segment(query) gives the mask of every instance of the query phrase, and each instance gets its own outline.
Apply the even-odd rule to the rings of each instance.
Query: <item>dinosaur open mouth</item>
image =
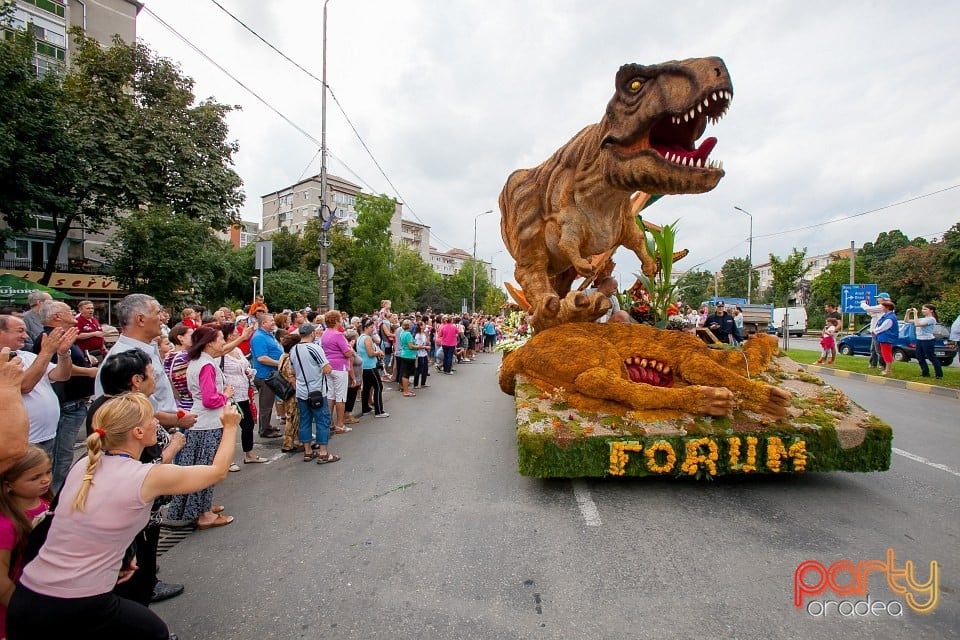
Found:
[[[648,139],[648,145],[659,153],[665,160],[683,166],[695,168],[722,169],[722,162],[708,159],[718,140],[714,137],[705,138],[698,147],[696,143],[705,130],[708,123],[716,123],[726,112],[732,99],[732,92],[728,89],[717,89],[710,91],[680,113],[673,112],[665,115],[651,127]]]
[[[630,380],[636,383],[643,383],[659,387],[671,387],[673,383],[673,377],[670,366],[657,360],[640,357],[628,357],[624,361]]]

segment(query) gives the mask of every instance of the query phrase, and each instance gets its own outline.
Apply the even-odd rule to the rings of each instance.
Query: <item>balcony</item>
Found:
[[[107,265],[88,259],[71,259],[67,262],[57,262],[54,271],[64,273],[99,275],[109,275],[109,269]],[[28,259],[2,259],[0,263],[0,271],[8,272],[44,271],[45,263],[35,263]]]

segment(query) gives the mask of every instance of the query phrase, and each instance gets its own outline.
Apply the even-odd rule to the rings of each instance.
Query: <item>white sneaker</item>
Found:
[[[390,416],[390,414],[385,412],[384,413],[378,414],[373,417],[377,418],[386,418]]]
[[[229,468],[230,473],[231,472],[238,472],[241,470],[239,466],[235,463],[232,463]]]

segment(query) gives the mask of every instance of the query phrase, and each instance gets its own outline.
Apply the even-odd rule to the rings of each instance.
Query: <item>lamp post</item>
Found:
[[[734,206],[735,209],[744,213],[750,218],[749,233],[749,242],[748,265],[748,281],[747,302],[751,303],[752,275],[752,236],[753,238],[752,229],[752,214],[737,206]]]
[[[257,291],[257,283],[259,279],[257,275],[252,277],[253,283],[253,296],[251,300],[251,305],[256,301]]]
[[[478,218],[494,212],[492,210],[488,210],[475,216],[474,223],[473,251],[472,258],[472,288],[471,309],[471,313],[475,313],[476,276],[476,260],[477,238],[477,224]]]

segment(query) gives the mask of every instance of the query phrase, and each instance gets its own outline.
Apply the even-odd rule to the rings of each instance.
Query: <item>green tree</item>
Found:
[[[468,310],[472,302],[474,291],[474,272],[476,279],[476,299],[478,304],[485,299],[490,284],[484,264],[481,260],[474,260],[468,257],[463,263],[458,271],[444,280],[443,285],[444,297],[450,301],[452,307],[451,312],[459,312],[465,299]]]
[[[909,306],[918,306],[936,299],[948,286],[942,268],[942,256],[945,248],[941,242],[919,248],[913,245],[900,248],[895,254],[877,265],[874,273],[878,283],[883,283],[893,298],[901,312]]]
[[[429,289],[431,284],[435,284],[440,276],[427,264],[423,261],[418,252],[406,247],[399,246],[394,248],[393,264],[395,273],[402,276],[392,278],[387,291],[394,307],[399,310],[408,310],[418,307],[417,303],[425,291]]]
[[[185,215],[173,213],[162,207],[151,207],[144,210],[137,210],[119,222],[113,241],[105,253],[110,265],[112,274],[123,288],[152,295],[165,304],[178,305],[199,300],[201,285],[212,277],[208,246],[215,241],[209,227],[202,221],[192,219]]]
[[[126,44],[117,38],[111,48],[104,48],[77,29],[70,32],[74,51],[72,68],[64,77],[59,94],[52,104],[38,100],[24,103],[19,114],[1,113],[3,121],[48,111],[62,118],[61,126],[71,152],[52,165],[45,164],[43,154],[30,155],[20,162],[21,179],[50,194],[39,196],[53,232],[53,244],[42,282],[47,282],[56,265],[57,256],[70,231],[81,229],[91,232],[104,231],[129,212],[144,206],[162,207],[221,231],[237,220],[243,197],[240,179],[232,167],[236,144],[227,140],[228,130],[225,117],[233,108],[209,100],[194,104],[193,81],[182,75],[174,62],[157,56],[142,43]],[[14,206],[15,201],[1,204],[6,221],[15,232],[29,227],[38,213],[37,206]],[[70,184],[58,189],[41,173],[57,173],[64,162],[74,166],[61,177]]]
[[[500,311],[501,306],[507,302],[507,294],[503,290],[496,286],[491,285],[488,289],[484,298],[482,307],[485,313],[489,315],[497,315]]]
[[[798,282],[810,269],[812,265],[805,265],[806,247],[802,250],[793,249],[790,255],[782,260],[773,254],[769,255],[773,281],[771,287],[771,296],[773,303],[777,306],[787,305],[794,295]]]
[[[316,307],[319,299],[320,282],[315,272],[310,272],[303,270],[283,270],[273,269],[264,272],[264,295],[271,310],[292,309],[301,309],[307,306]]]
[[[720,282],[720,294],[726,297],[747,298],[748,278],[748,271],[751,265],[747,258],[729,258],[722,267],[723,278]],[[760,276],[756,270],[752,270],[752,275],[749,283],[752,290],[751,300],[755,296]]]
[[[354,242],[354,272],[349,285],[349,297],[355,311],[378,309],[380,303],[389,284],[395,277],[392,271],[393,251],[391,244],[390,223],[395,211],[396,201],[387,195],[373,196],[359,194],[355,206],[358,213],[357,224],[353,230]]]
[[[443,278],[434,271],[433,276],[425,284],[418,297],[415,301],[415,308],[421,310],[425,310],[429,308],[436,312],[445,313],[459,310],[459,306],[454,304],[451,300],[446,297],[446,290]]]
[[[296,270],[300,268],[301,262],[302,247],[303,243],[300,236],[292,233],[285,227],[281,228],[269,236],[269,240],[273,243],[272,247],[273,269],[282,270]]]
[[[701,302],[713,295],[713,283],[714,277],[711,272],[704,270],[698,270],[694,271],[688,271],[681,276],[677,283],[679,298],[686,304],[694,308],[698,308]]]
[[[885,232],[881,232],[873,243],[867,241],[862,248],[857,251],[857,261],[861,262],[870,278],[876,279],[877,270],[881,263],[894,256],[899,249],[910,245],[910,239],[898,229]]]
[[[0,213],[8,226],[3,235],[47,225],[45,218],[76,206],[72,192],[75,181],[81,178],[75,159],[77,152],[76,143],[69,134],[64,106],[64,94],[60,79],[55,73],[47,73],[37,77],[32,65],[35,43],[33,35],[18,30],[12,38],[0,37],[0,160]],[[0,5],[7,13],[11,7]],[[41,215],[44,221],[38,224]]]

